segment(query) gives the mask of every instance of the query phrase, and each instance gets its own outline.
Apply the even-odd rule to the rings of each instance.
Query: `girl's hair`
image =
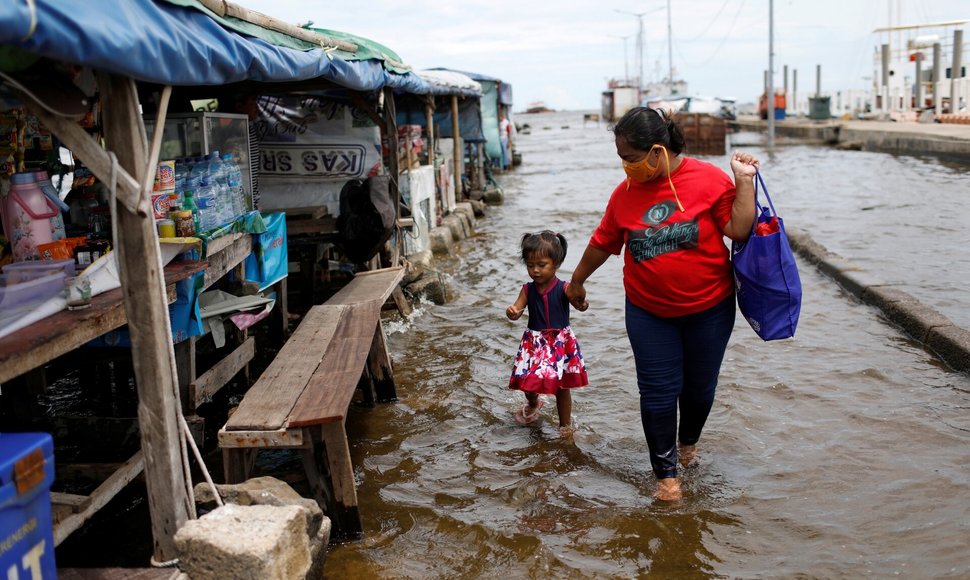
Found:
[[[537,255],[547,257],[554,261],[557,267],[562,264],[566,256],[567,248],[567,243],[564,235],[547,230],[536,233],[527,233],[522,237],[521,246],[522,253],[521,256],[524,263],[532,256]]]
[[[672,119],[669,114],[661,109],[655,109],[647,107],[634,107],[621,117],[611,129],[616,137],[622,137],[629,145],[638,150],[648,151],[656,144],[662,145],[675,154],[680,154],[686,147],[684,135],[681,129]]]

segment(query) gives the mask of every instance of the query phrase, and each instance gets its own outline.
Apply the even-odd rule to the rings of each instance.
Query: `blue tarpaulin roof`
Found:
[[[352,90],[371,91],[385,86],[426,95],[430,91],[427,82],[416,74],[385,65],[383,60],[375,58],[360,59],[338,50],[319,48],[304,49],[281,45],[225,27],[195,2],[178,2],[184,6],[162,0],[85,0],[79,3],[55,0],[0,1],[0,44],[59,61],[77,64],[143,81],[176,86],[217,85],[246,81],[267,82],[290,82],[321,78]]]

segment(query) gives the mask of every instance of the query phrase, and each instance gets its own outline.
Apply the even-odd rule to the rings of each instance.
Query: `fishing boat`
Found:
[[[526,110],[526,113],[543,113],[554,112],[554,110],[546,106],[546,104],[542,101],[536,101],[529,104]]]

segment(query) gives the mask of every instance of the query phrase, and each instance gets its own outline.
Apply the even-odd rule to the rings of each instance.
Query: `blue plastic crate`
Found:
[[[50,487],[54,478],[53,444],[51,436],[45,433],[0,433],[0,577],[9,580],[56,579],[57,573],[54,555],[50,495]]]

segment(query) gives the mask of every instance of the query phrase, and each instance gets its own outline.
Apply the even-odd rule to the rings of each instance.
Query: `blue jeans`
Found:
[[[677,477],[677,439],[683,446],[697,443],[712,406],[721,363],[734,326],[736,305],[733,294],[717,305],[701,312],[675,318],[664,318],[653,315],[626,301],[626,325],[636,364],[642,425],[649,449],[651,464],[657,478]],[[678,403],[680,412],[680,425],[678,433],[677,421]]]

